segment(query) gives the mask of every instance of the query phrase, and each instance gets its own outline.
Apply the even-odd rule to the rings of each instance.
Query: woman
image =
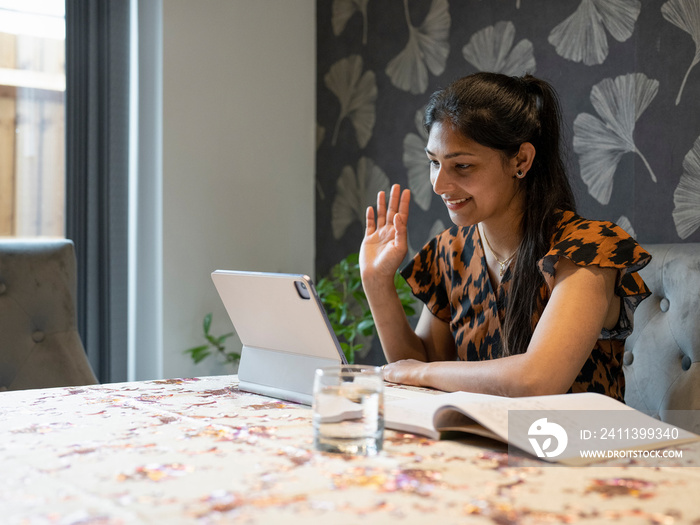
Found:
[[[367,226],[359,257],[362,280],[387,361],[383,376],[389,381],[453,391],[460,390],[510,396],[542,395],[595,390],[623,401],[624,391],[622,360],[625,339],[631,331],[633,310],[650,292],[636,272],[647,264],[651,256],[621,229],[610,222],[588,221],[576,215],[574,200],[560,153],[560,111],[556,94],[546,82],[529,75],[520,78],[490,73],[480,73],[460,79],[432,96],[423,121],[429,136],[426,150],[433,189],[442,199],[455,226],[430,241],[401,272],[419,299],[426,303],[415,330],[409,326],[392,281],[406,254],[410,192],[394,185],[388,198],[380,191],[376,216],[371,206],[367,211]]]

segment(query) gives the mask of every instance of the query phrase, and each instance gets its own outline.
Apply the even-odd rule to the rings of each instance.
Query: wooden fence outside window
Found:
[[[63,41],[20,35],[0,33],[0,236],[30,237],[41,236],[64,237],[65,191],[65,47]]]

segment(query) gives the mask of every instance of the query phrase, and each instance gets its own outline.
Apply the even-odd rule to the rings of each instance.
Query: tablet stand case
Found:
[[[238,374],[239,378],[239,389],[272,397],[312,405],[314,373],[316,369],[341,364],[340,360],[321,358],[244,346],[242,351]]]
[[[218,270],[212,273],[212,278],[237,333],[243,345],[238,372],[240,390],[310,405],[312,401],[314,375],[317,368],[344,364],[346,360],[309,277],[304,275],[225,271]],[[304,284],[308,297],[301,297],[295,282]]]

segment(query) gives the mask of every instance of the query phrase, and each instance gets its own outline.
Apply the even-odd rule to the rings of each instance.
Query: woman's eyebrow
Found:
[[[446,160],[447,159],[462,156],[475,156],[475,154],[468,152],[452,152],[454,153],[449,153],[445,155]],[[433,156],[437,156],[426,147],[425,150],[426,154]]]

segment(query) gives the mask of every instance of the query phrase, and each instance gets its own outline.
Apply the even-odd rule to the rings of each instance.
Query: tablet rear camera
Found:
[[[295,287],[299,296],[303,299],[307,299],[306,300],[310,299],[310,293],[306,285],[303,281],[294,281]]]

